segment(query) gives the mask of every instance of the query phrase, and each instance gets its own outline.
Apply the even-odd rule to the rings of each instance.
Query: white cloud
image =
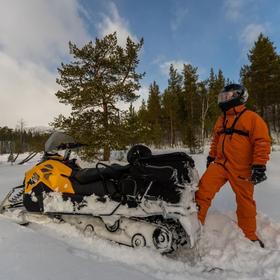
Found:
[[[160,70],[163,75],[167,77],[169,77],[169,73],[170,65],[172,64],[175,69],[177,69],[177,71],[180,75],[182,72],[184,67],[184,63],[185,65],[190,64],[194,67],[196,66],[194,65],[192,65],[191,62],[183,60],[172,60],[164,62],[160,64],[159,63]],[[198,68],[197,66],[198,81],[202,81],[200,80],[205,77],[206,78],[208,74],[207,70],[203,66],[199,66]]]
[[[169,74],[170,65],[173,64],[174,68],[178,70],[179,73],[182,72],[183,68],[184,63],[185,64],[189,64],[189,62],[182,60],[169,60],[171,61],[167,61],[160,64],[160,66],[159,66],[162,73],[163,74],[166,76],[170,75]]]
[[[251,47],[254,42],[255,41],[256,41],[260,33],[265,33],[267,28],[266,27],[265,25],[261,24],[250,24],[246,26],[241,35],[241,41],[246,49]]]
[[[77,0],[50,0],[46,1],[42,0],[30,0],[26,1],[16,0],[12,0],[2,3],[0,11],[0,32],[1,36],[0,41],[3,50],[8,54],[17,59],[44,62],[56,61],[57,55],[64,55],[68,50],[68,43],[70,39],[76,42],[83,42],[88,38],[82,21],[79,15],[79,8]]]
[[[149,92],[149,87],[148,87],[144,85],[144,86],[141,87],[138,92],[137,95],[139,95],[139,98],[133,103],[133,107],[134,106],[136,110],[138,110],[142,104],[142,102],[143,98],[146,102],[148,100]]]
[[[183,24],[184,20],[189,12],[188,8],[181,7],[177,7],[174,13],[173,20],[171,22],[171,28],[174,32],[175,31]]]
[[[47,125],[56,116],[67,111],[66,106],[59,104],[57,99],[54,94],[58,88],[55,82],[57,74],[55,70],[68,55],[68,41],[70,40],[79,44],[88,40],[88,36],[82,20],[79,14],[79,6],[77,0],[50,0],[46,1],[42,0],[30,0],[26,1],[16,0],[2,2],[0,12],[0,75],[1,79],[0,88],[0,126],[7,125],[14,127],[19,119],[23,118],[28,126],[37,125]]]
[[[0,125],[2,126],[6,125],[10,127],[14,128],[17,123],[20,119],[24,119],[27,126],[40,125],[47,125],[56,116],[60,113],[67,113],[67,108],[63,105],[58,103],[58,101],[54,94],[57,89],[57,86],[55,82],[55,73],[51,73],[45,68],[31,62],[27,62],[22,64],[6,54],[0,51],[0,62],[1,60],[0,72],[1,81],[0,88]]]
[[[225,15],[227,19],[232,20],[234,21],[239,19],[243,16],[242,11],[243,13],[244,4],[244,0],[226,0],[224,5],[225,11]]]
[[[117,33],[118,42],[121,46],[125,46],[126,44],[127,37],[129,37],[134,41],[138,41],[137,36],[133,34],[130,30],[128,21],[121,17],[118,10],[116,5],[112,2],[109,2],[109,11],[108,9],[109,14],[108,15],[104,14],[102,14],[102,21],[98,24],[97,25],[97,31],[98,29],[99,36],[103,37],[107,35],[116,31]]]

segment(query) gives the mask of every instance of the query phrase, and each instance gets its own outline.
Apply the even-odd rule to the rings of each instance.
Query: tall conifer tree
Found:
[[[181,126],[182,137],[183,143],[187,145],[192,153],[196,152],[200,145],[199,141],[200,133],[200,113],[201,115],[200,106],[200,98],[198,94],[198,79],[197,68],[189,64],[184,66],[183,71],[183,82],[182,101],[184,105],[183,110],[183,116],[184,120]]]
[[[61,116],[55,119],[54,126],[60,128],[65,129],[80,141],[88,144],[87,156],[92,156],[98,149],[103,148],[103,159],[108,161],[110,154],[110,148],[118,148],[121,144],[119,134],[122,130],[119,128],[122,124],[121,113],[117,105],[118,101],[129,102],[133,101],[138,97],[135,93],[140,87],[140,80],[144,75],[136,71],[139,61],[139,52],[143,44],[143,39],[138,43],[133,42],[128,36],[125,48],[118,45],[116,33],[108,35],[101,39],[96,39],[95,43],[90,42],[80,48],[70,42],[69,47],[73,60],[67,64],[62,63],[61,67],[58,69],[59,75],[57,83],[62,87],[56,94],[60,102],[71,106],[72,112],[69,117],[65,117]]]
[[[182,89],[182,77],[177,71],[172,64],[171,64],[169,72],[168,87],[164,92],[162,99],[163,110],[166,123],[166,127],[168,132],[168,137],[170,145],[170,146],[174,146],[174,145],[176,141],[176,132],[178,128],[179,116],[178,112],[179,110],[179,99]]]
[[[248,55],[249,64],[242,67],[240,74],[242,81],[247,88],[250,96],[249,103],[267,122],[271,126],[276,130],[276,123],[279,118],[280,90],[280,70],[279,57],[272,41],[267,37],[262,34],[261,33]]]
[[[162,121],[162,117],[161,98],[159,88],[159,87],[155,81],[150,85],[149,94],[149,95],[147,103],[147,116],[151,131],[150,137],[151,142],[157,146],[159,146],[162,140],[162,131],[161,127]]]
[[[215,74],[213,68],[211,68],[209,77],[207,81],[208,100],[209,104],[209,108],[206,119],[206,126],[208,133],[211,132],[216,121],[221,112],[218,106],[218,95],[225,85],[225,79],[223,73],[221,69],[218,70],[218,74]]]

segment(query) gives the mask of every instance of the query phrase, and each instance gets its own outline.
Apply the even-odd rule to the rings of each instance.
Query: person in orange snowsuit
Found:
[[[207,212],[215,195],[228,180],[236,196],[237,209],[236,212],[239,226],[243,231],[245,236],[252,241],[258,241],[261,247],[265,247],[263,243],[256,234],[256,204],[253,198],[254,189],[254,185],[263,181],[267,178],[265,173],[266,169],[266,164],[269,159],[270,147],[271,142],[267,126],[263,119],[256,113],[247,109],[244,105],[248,98],[248,92],[242,85],[236,84],[232,84],[225,86],[218,97],[218,103],[223,113],[218,119],[214,127],[212,143],[207,161],[207,168],[199,183],[199,188],[196,194],[196,201],[199,208],[198,217],[202,224],[204,224]]]

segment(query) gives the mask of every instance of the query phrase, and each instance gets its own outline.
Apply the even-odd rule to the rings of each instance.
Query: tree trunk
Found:
[[[205,138],[204,129],[205,131],[205,118],[203,117],[201,121],[201,145],[203,150],[204,150]]]
[[[105,131],[105,135],[107,135],[107,132],[109,128],[108,113],[108,107],[107,103],[103,100],[103,107],[104,121],[103,126],[104,124]],[[105,161],[109,161],[110,157],[110,145],[107,143],[106,143],[103,148],[104,148],[103,153],[103,160]],[[110,139],[104,139],[106,142]]]
[[[273,130],[275,132],[277,132],[276,117],[276,106],[278,105],[272,105],[272,116]]]
[[[204,105],[205,101],[203,97],[202,98],[202,104],[201,109],[202,107],[201,114],[201,144],[203,151],[204,149],[204,137],[205,121],[205,113],[204,108],[205,110],[205,103]]]
[[[201,139],[202,151],[204,151],[205,141],[206,136],[205,133],[205,124],[207,116],[208,111],[211,105],[209,103],[209,95],[206,96],[206,97],[202,99],[202,103],[201,120]]]
[[[110,146],[108,145],[104,145],[103,158],[104,161],[109,161],[110,157]]]
[[[175,135],[174,128],[173,117],[171,113],[170,118],[170,143],[171,147],[173,147],[175,143]]]

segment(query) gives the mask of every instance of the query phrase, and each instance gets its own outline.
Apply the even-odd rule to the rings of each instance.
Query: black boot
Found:
[[[265,247],[264,243],[259,239],[255,239],[257,240],[250,240],[253,242],[258,242],[260,247],[262,248],[266,248]]]

